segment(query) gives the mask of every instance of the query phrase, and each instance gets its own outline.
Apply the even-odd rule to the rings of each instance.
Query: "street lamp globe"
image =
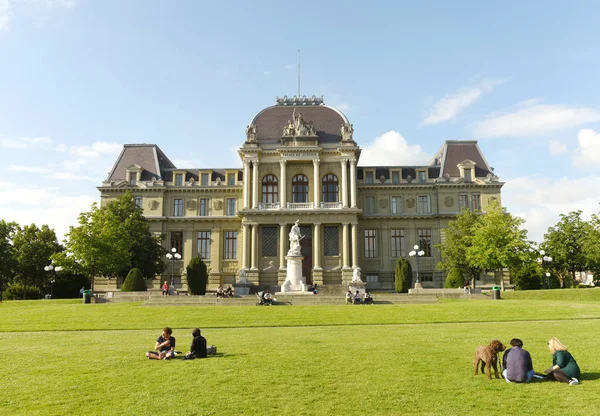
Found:
[[[425,252],[422,250],[417,253],[420,257],[423,256],[424,256]]]
[[[419,245],[414,245],[414,247],[413,247],[415,251],[418,250],[419,250]]]
[[[539,252],[541,256],[544,256],[546,254],[545,251],[546,250],[540,250]]]
[[[409,256],[412,257],[414,257],[416,255],[416,251],[412,250],[414,251],[409,252]]]
[[[180,260],[181,259],[181,255],[179,253],[175,253],[174,257],[175,257],[176,260]]]
[[[169,260],[173,258],[173,255],[171,253],[167,253],[166,256]]]
[[[546,272],[546,277],[548,277],[549,278],[551,274],[549,273],[551,272]]]
[[[171,250],[172,253],[176,253],[177,251],[177,250],[174,246]]]
[[[55,268],[51,265],[47,266],[45,266],[44,269],[46,271],[51,271]]]

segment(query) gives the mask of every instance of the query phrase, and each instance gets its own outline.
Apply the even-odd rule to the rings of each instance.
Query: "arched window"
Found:
[[[322,202],[338,202],[338,180],[336,176],[332,174],[328,174],[323,178],[322,185]]]
[[[301,174],[295,176],[292,180],[292,203],[301,203],[308,202],[308,178]]]
[[[262,203],[278,203],[278,182],[277,178],[273,175],[269,174],[264,177],[262,181]]]

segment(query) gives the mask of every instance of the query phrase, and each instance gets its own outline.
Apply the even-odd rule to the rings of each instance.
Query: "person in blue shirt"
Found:
[[[502,373],[507,382],[515,382],[520,383],[524,382],[529,383],[534,375],[534,372],[530,353],[522,348],[523,342],[519,339],[514,338],[510,342],[512,348],[505,351],[503,358],[503,365],[504,369]]]

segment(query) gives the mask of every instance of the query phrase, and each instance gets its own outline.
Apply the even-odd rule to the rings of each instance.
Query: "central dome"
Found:
[[[258,144],[274,144],[278,143],[283,135],[284,129],[293,118],[301,113],[303,119],[308,123],[312,122],[317,135],[319,143],[339,143],[342,139],[341,130],[342,126],[349,124],[348,120],[342,112],[334,108],[324,104],[322,98],[304,98],[299,98],[294,97],[290,99],[286,97],[277,99],[277,105],[265,108],[254,116],[250,123],[256,130],[256,140]]]

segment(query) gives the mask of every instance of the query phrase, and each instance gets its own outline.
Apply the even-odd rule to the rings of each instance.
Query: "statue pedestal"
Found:
[[[286,278],[284,282],[281,286],[281,293],[291,293],[295,292],[298,293],[307,292],[307,288],[305,283],[305,279],[302,275],[302,256],[286,256],[287,264],[286,274]]]
[[[242,296],[249,295],[250,291],[250,287],[253,285],[250,283],[243,283],[239,282],[233,284],[234,292],[236,296]]]
[[[367,284],[366,282],[358,281],[353,281],[349,283],[349,291],[350,289],[353,295],[357,290],[358,290],[361,295],[364,295],[366,286]]]

